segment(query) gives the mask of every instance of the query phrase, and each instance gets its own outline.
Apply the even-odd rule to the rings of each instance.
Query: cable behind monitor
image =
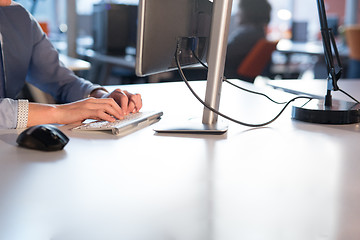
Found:
[[[292,118],[303,121],[315,123],[342,124],[347,124],[356,123],[360,121],[359,101],[342,89],[337,85],[337,90],[341,92],[348,97],[357,103],[346,102],[337,100],[331,100],[334,106],[326,107],[325,100],[318,99],[314,99],[312,103],[310,100],[304,104],[297,106],[293,106]],[[229,81],[224,77],[224,81],[244,91],[263,96],[267,98],[271,101],[278,104],[285,104],[272,99],[265,94],[249,90],[241,87],[234,84]],[[193,52],[195,58],[199,61],[201,65],[207,68],[207,65],[204,63],[197,57],[195,52]],[[337,74],[341,74],[341,70],[340,72]]]
[[[181,55],[181,49],[180,51],[179,46],[178,44],[175,54],[175,59],[178,70],[180,76],[196,99],[205,107],[216,114],[228,120],[244,126],[251,127],[262,127],[270,124],[280,117],[281,115],[290,104],[292,102],[298,99],[308,99],[309,101],[313,98],[306,96],[298,96],[292,99],[285,103],[285,105],[281,110],[274,118],[269,121],[262,123],[258,124],[246,123],[235,119],[224,114],[213,108],[203,101],[192,88],[185,75],[180,64],[179,57],[180,53]]]

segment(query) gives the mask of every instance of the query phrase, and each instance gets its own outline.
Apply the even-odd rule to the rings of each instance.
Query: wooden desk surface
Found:
[[[274,239],[278,240],[329,239],[360,239],[360,165],[359,156],[360,124],[338,126],[320,125],[298,122],[290,119],[290,111],[286,111],[277,121],[267,127],[253,129],[230,123],[228,133],[222,136],[155,134],[151,126],[121,138],[105,133],[79,133],[68,130],[71,126],[61,126],[62,130],[71,138],[64,151],[49,153],[23,149],[16,146],[17,130],[0,130],[0,141],[0,240],[40,239],[135,240],[231,240]],[[181,82],[125,86],[121,88],[142,93],[145,110],[154,108],[164,110],[164,117],[159,123],[201,115],[202,108]],[[224,83],[221,104],[223,111],[241,120],[262,122],[274,115],[280,108],[261,97],[241,92]],[[279,100],[289,99],[291,95],[266,88],[260,88]],[[203,82],[193,82],[195,89],[203,93]],[[242,86],[253,87],[245,82]]]

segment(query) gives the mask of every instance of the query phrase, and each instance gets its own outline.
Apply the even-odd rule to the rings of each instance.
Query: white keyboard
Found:
[[[153,111],[155,112],[140,112],[132,114],[127,115],[124,119],[118,120],[114,122],[102,121],[96,121],[84,124],[74,128],[72,130],[82,131],[107,130],[111,130],[113,134],[118,135],[125,134],[129,132],[133,131],[141,127],[147,126],[159,121],[163,113]]]

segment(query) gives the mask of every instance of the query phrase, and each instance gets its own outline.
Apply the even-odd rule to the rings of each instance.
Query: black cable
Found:
[[[263,96],[267,98],[271,101],[277,104],[285,104],[288,102],[278,102],[272,99],[268,96],[265,94],[258,92],[254,91],[244,88],[241,87],[233,83],[232,83],[224,77],[223,81],[228,83],[229,84],[234,86],[242,90],[250,93],[259,95]],[[342,92],[343,94],[347,96],[351,99],[357,103],[360,103],[359,101],[343,90],[338,87],[338,91]],[[208,66],[204,63],[202,61],[197,55],[194,51],[192,51],[194,56],[201,65],[208,69]]]
[[[250,93],[262,96],[268,99],[272,102],[277,104],[281,104],[282,105],[288,103],[286,102],[279,102],[271,98],[265,94],[260,92],[250,90],[242,87],[231,82],[224,76],[223,81],[243,91],[249,92]],[[204,63],[203,62],[197,55],[193,50],[193,54],[194,56],[201,65],[207,69],[208,69],[208,66]]]
[[[279,102],[275,100],[274,100],[265,94],[260,92],[250,90],[237,85],[231,82],[225,78],[224,79],[223,81],[241,90],[254,94],[259,95],[265,97],[271,101],[271,102],[281,105],[288,103],[286,102]]]
[[[218,115],[235,123],[249,127],[262,127],[267,125],[275,121],[284,111],[290,103],[298,99],[307,99],[310,101],[312,98],[304,96],[299,96],[294,98],[287,102],[280,112],[272,119],[269,121],[264,123],[256,124],[251,124],[242,122],[232,118],[224,114],[213,108],[203,101],[196,93],[192,88],[189,83],[181,68],[179,58],[179,48],[177,47],[175,55],[175,60],[178,70],[179,73],[182,79],[185,83],[194,96],[203,106],[212,111]]]
[[[208,69],[208,67],[197,55],[193,49],[192,52],[197,61],[205,68]]]
[[[338,90],[350,98],[357,103],[360,103],[360,102],[349,94],[343,90],[339,88]]]

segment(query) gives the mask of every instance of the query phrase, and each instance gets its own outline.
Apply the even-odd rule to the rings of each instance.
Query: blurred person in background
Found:
[[[229,35],[225,67],[225,76],[228,78],[242,78],[237,74],[237,69],[256,43],[261,39],[266,38],[267,26],[270,22],[271,6],[267,0],[240,0],[238,7],[239,8],[237,14],[234,19],[236,22],[235,28]],[[254,80],[247,80],[252,82]]]

